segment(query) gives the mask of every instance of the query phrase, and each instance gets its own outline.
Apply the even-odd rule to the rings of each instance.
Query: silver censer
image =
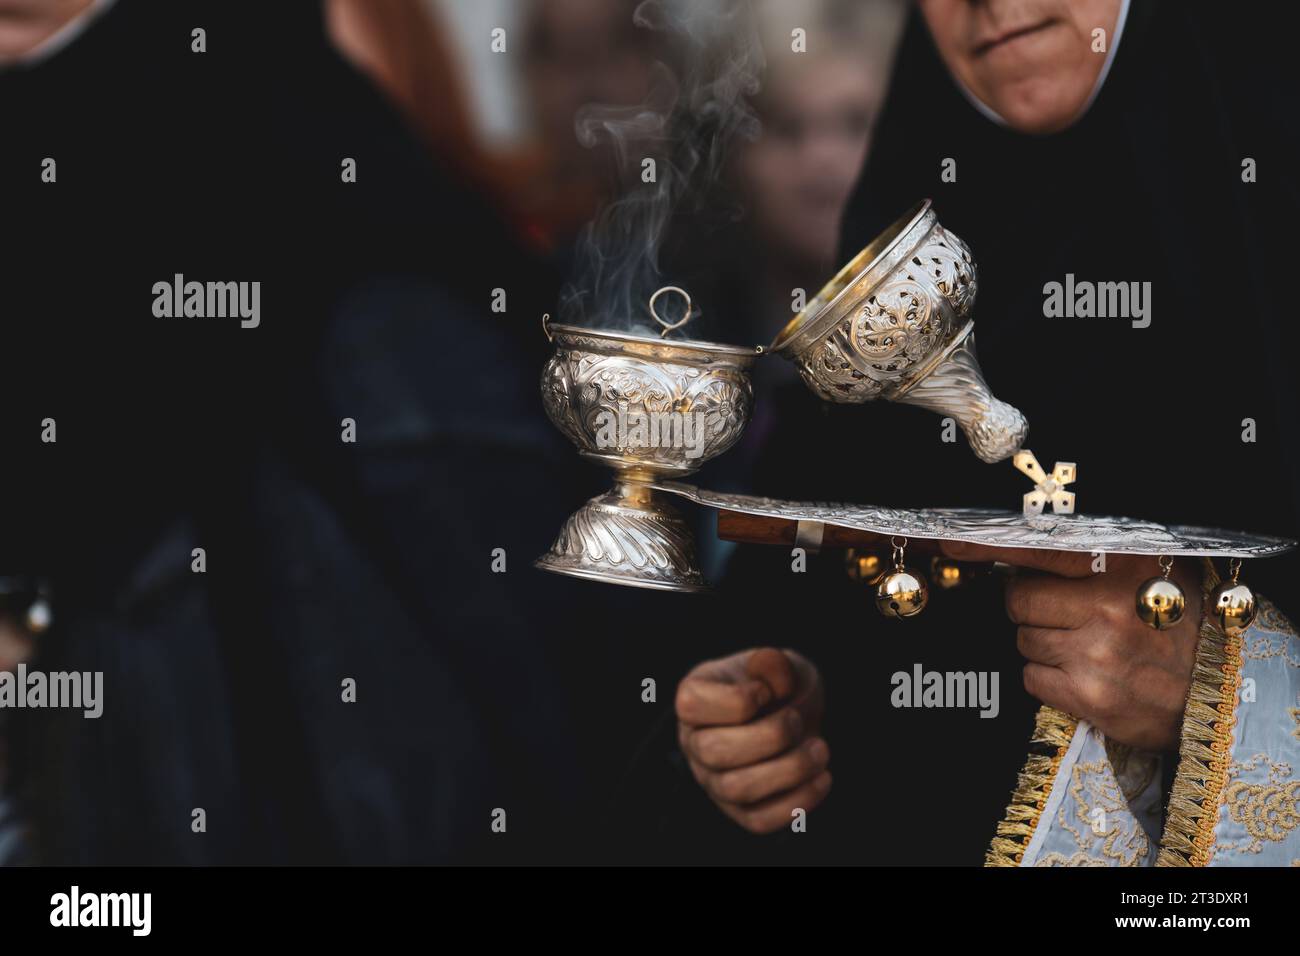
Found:
[[[977,457],[990,464],[1007,458],[1022,447],[1029,428],[1023,414],[994,397],[984,380],[976,356],[971,314],[977,290],[977,267],[969,249],[957,236],[941,227],[928,199],[914,207],[867,246],[831,280],[781,332],[770,350],[794,362],[807,386],[822,399],[838,403],[862,403],[879,398],[921,406],[958,422]]]
[[[610,467],[616,475],[611,490],[590,500],[568,519],[549,551],[535,563],[544,570],[600,581],[675,591],[700,591],[708,588],[697,564],[693,534],[681,516],[653,486],[655,482],[687,476],[737,442],[749,420],[754,400],[747,370],[763,349],[692,341],[677,341],[543,322],[556,350],[544,368],[541,384],[542,402],[551,421],[577,446],[580,456]]]

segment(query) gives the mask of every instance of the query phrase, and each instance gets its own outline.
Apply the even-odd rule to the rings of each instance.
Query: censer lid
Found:
[[[604,329],[546,322],[545,326],[550,337],[558,335],[574,335],[605,340],[615,343],[633,343],[693,351],[749,357],[756,357],[764,352],[763,346],[739,346],[700,340],[680,340],[668,341],[658,337],[613,331]]]
[[[679,350],[689,353],[721,354],[751,359],[763,353],[763,346],[739,346],[700,340],[666,340],[667,333],[684,327],[696,314],[692,309],[691,297],[681,287],[667,286],[656,291],[649,300],[648,307],[652,316],[664,329],[658,337],[622,332],[599,328],[577,326],[550,322],[549,315],[543,315],[543,328],[549,340],[553,340],[555,335],[577,336],[607,341],[615,345],[626,344],[650,347],[659,352],[675,352]],[[679,321],[671,323],[659,315],[654,306],[660,297],[669,292],[675,292],[685,300],[685,312]]]
[[[917,245],[937,220],[931,209],[932,201],[926,198],[912,207],[865,247],[828,282],[782,330],[770,346],[770,351],[779,352],[789,348],[795,341],[820,337],[830,323],[839,319],[837,306],[851,290],[860,293],[870,286],[893,267],[895,258],[899,259]],[[862,281],[874,273],[880,273],[868,283]]]

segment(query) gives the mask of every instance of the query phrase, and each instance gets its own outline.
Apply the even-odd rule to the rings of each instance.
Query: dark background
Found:
[[[532,569],[567,513],[606,484],[544,420],[535,384],[547,351],[538,318],[553,307],[568,264],[564,249],[539,250],[451,161],[431,154],[397,110],[328,44],[315,5],[121,2],[70,48],[37,69],[0,74],[0,195],[4,224],[0,567],[56,581],[57,627],[40,642],[33,667],[105,672],[105,717],[28,711],[12,724],[12,783],[37,831],[36,858],[50,863],[829,862],[979,864],[1023,759],[1036,703],[1019,687],[1020,659],[993,584],[936,597],[922,620],[884,623],[830,552],[796,576],[783,549],[737,550],[716,596],[677,596],[575,582]],[[981,120],[948,82],[915,22],[907,34],[871,161],[848,207],[841,252],[845,259],[917,198],[934,194],[941,221],[970,244],[982,268],[977,315],[982,364],[997,394],[1027,412],[1040,461],[1078,460],[1080,510],[1294,535],[1293,386],[1286,340],[1296,150],[1280,60],[1258,53],[1269,31],[1243,14],[1232,35],[1206,4],[1172,17],[1134,16],[1127,39],[1142,56],[1123,60],[1085,122],[1061,137],[1025,143]],[[761,644],[795,647],[819,664],[826,680],[835,790],[804,836],[749,837],[709,806],[675,755],[671,709],[675,682],[697,661]],[[790,382],[759,395],[773,417],[750,474],[704,470],[701,485],[741,484],[760,494],[907,505],[1004,505],[1024,492],[1020,476],[936,441],[937,419],[910,407],[827,407]],[[1070,270],[1080,278],[1153,280],[1155,323],[1148,331],[1105,320],[1041,321],[1041,284]],[[919,661],[928,669],[999,671],[1002,715],[890,708],[888,676]],[[262,281],[262,323],[153,317],[151,286],[177,273],[198,281]],[[744,309],[744,261],[682,267],[724,342],[756,339]],[[1288,610],[1296,563],[1291,557],[1248,566],[1248,580]],[[1262,181],[1241,190],[1241,152],[1259,156]],[[939,161],[959,148],[959,183],[939,185]],[[338,442],[340,418],[357,419],[358,443]],[[202,23],[210,52],[190,53],[190,28]],[[489,832],[494,807],[508,810],[508,836]],[[341,158],[357,158],[359,182],[340,183]],[[58,159],[57,185],[39,182],[43,157]],[[206,548],[207,574],[189,573],[191,548]],[[42,418],[57,419],[58,444],[39,442]],[[208,811],[206,837],[188,829],[193,807]],[[1260,423],[1257,445],[1239,441],[1245,416]],[[339,702],[343,678],[357,680],[358,704]],[[506,549],[508,573],[490,573],[492,549]],[[658,681],[657,703],[641,702],[644,677]],[[506,314],[489,310],[496,287],[508,290]]]

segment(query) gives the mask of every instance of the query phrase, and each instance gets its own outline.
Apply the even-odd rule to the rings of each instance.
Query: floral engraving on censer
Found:
[[[543,371],[542,400],[549,418],[586,455],[634,455],[639,466],[655,465],[679,475],[695,471],[701,461],[724,452],[739,439],[752,407],[752,389],[746,376],[732,368],[649,363],[630,356],[606,356],[583,350],[581,338],[575,338],[571,348],[559,347]],[[625,416],[631,412],[649,416],[669,414],[700,415],[704,426],[703,453],[692,458],[681,445],[602,447],[598,440],[606,416]]]
[[[555,351],[542,372],[541,395],[549,419],[573,442],[583,456],[612,468],[616,475],[613,489],[589,501],[566,521],[549,552],[536,563],[544,569],[575,576],[668,590],[701,590],[707,586],[696,564],[694,539],[687,523],[653,488],[653,481],[691,474],[707,460],[727,450],[742,436],[754,400],[747,370],[760,351],[693,342],[662,342],[645,338],[559,327],[552,329]],[[653,421],[690,419],[691,429],[668,435],[687,439],[646,442],[642,433],[611,430],[608,423],[646,415]]]
[[[840,402],[864,402],[905,387],[957,334],[972,308],[977,289],[977,269],[968,247],[955,235],[936,225],[925,242],[873,291],[871,295],[816,348],[802,356],[797,364],[806,383],[822,398]]]

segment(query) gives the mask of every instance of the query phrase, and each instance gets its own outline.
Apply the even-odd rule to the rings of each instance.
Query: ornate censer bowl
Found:
[[[753,398],[747,370],[763,349],[692,341],[676,341],[551,323],[544,318],[544,328],[556,349],[543,370],[541,389],[544,406],[552,422],[575,444],[583,457],[615,470],[614,488],[588,502],[568,519],[549,552],[535,563],[544,570],[613,583],[677,591],[695,591],[708,589],[696,562],[693,534],[684,520],[651,486],[654,482],[686,476],[736,443],[750,418]]]
[[[928,199],[913,208],[867,246],[831,280],[781,332],[770,349],[795,363],[805,383],[824,400],[840,403],[858,403],[879,399],[918,405],[957,420],[978,458],[990,463],[1003,460],[1021,448],[1027,433],[1027,421],[1017,409],[995,398],[985,383],[976,357],[971,313],[977,289],[977,267],[969,249],[957,236],[941,227]]]

